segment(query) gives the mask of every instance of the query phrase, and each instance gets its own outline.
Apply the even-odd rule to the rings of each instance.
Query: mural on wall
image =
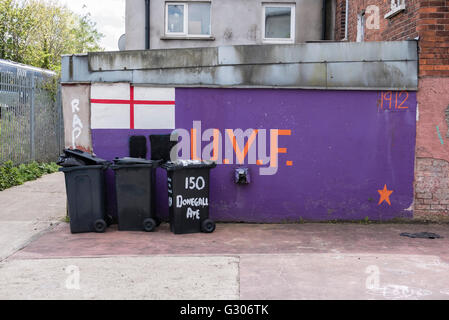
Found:
[[[392,190],[388,190],[388,189],[387,185],[385,185],[383,190],[378,190],[378,191],[380,195],[380,199],[378,204],[380,205],[385,201],[389,205],[391,206],[390,196],[395,192]]]
[[[135,130],[142,129],[175,129],[175,88],[156,88],[138,87],[128,84],[103,84],[93,84],[91,91],[91,115],[92,129],[126,129]]]
[[[225,156],[223,162],[213,172],[211,178],[211,216],[218,221],[272,222],[287,222],[307,220],[387,220],[397,218],[409,218],[413,217],[416,122],[417,113],[416,92],[336,91],[306,90],[181,88],[173,89],[133,87],[128,84],[102,85],[92,86],[92,135],[94,151],[98,156],[111,160],[117,157],[129,156],[128,139],[134,135],[169,134],[176,128],[195,133],[195,143],[200,151],[212,144],[213,132],[221,132],[221,143],[217,144]],[[165,218],[168,214],[167,183],[164,171],[159,169],[157,205],[159,214]],[[279,167],[273,175],[259,175],[261,166],[272,166],[267,162],[260,162],[260,154],[269,160],[273,146],[277,149]],[[239,132],[251,133],[235,150],[244,150],[242,154],[226,154],[226,143]],[[251,176],[251,182],[244,185],[235,183],[235,173],[237,168],[247,168]],[[271,144],[270,132],[288,132],[288,135],[278,135],[276,143]],[[257,155],[255,164],[250,159],[253,153]],[[258,139],[262,132],[266,133],[265,139]]]

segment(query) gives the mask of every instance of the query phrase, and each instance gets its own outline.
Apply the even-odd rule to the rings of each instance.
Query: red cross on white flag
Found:
[[[133,85],[122,83],[117,84],[93,84],[91,88],[91,125],[92,129],[175,129],[175,88],[134,87]]]

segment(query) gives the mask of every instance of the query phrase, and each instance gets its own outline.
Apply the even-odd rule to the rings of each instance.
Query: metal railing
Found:
[[[63,146],[63,126],[60,88],[56,92],[50,88],[49,82],[53,81],[54,73],[22,65],[0,60],[0,164],[10,160],[15,164],[28,163],[32,161],[45,162],[56,161]]]

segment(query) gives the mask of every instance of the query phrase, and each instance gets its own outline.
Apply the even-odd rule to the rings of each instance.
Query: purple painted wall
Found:
[[[416,130],[416,93],[399,95],[401,109],[395,107],[395,92],[391,110],[383,97],[391,97],[379,92],[257,89],[218,89],[180,88],[176,91],[176,127],[191,130],[194,121],[201,121],[203,129],[217,128],[224,134],[226,129],[271,129],[292,130],[292,136],[279,137],[279,148],[288,148],[288,153],[280,155],[278,174],[271,176],[259,176],[259,166],[251,165],[252,184],[245,186],[236,185],[233,180],[234,170],[239,165],[221,165],[211,173],[211,217],[219,221],[269,222],[291,222],[303,220],[359,220],[367,217],[371,220],[389,220],[395,218],[412,218],[413,190]],[[128,140],[131,135],[145,135],[166,133],[170,131],[140,130],[92,130],[94,152],[99,156],[111,160],[115,157],[128,156]],[[158,212],[165,218],[168,214],[168,202],[165,172],[158,170]],[[380,195],[378,191],[385,187],[395,192],[390,195],[391,207],[386,201],[379,205]],[[286,166],[286,161],[293,161],[293,167]],[[113,212],[113,200],[109,203]]]

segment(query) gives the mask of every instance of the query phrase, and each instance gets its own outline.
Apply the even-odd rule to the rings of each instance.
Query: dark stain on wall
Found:
[[[257,41],[258,27],[257,25],[252,25],[250,29],[248,31],[247,35],[247,39],[253,41]]]
[[[223,36],[225,40],[230,41],[228,40],[232,40],[233,34],[233,33],[232,29],[228,28],[226,28]]]

